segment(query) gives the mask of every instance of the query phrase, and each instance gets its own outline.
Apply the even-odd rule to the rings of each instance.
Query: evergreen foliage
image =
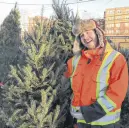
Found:
[[[21,39],[20,35],[21,37],[20,20],[20,14],[16,4],[14,8],[11,10],[10,14],[6,17],[1,26],[0,33],[0,52],[1,50],[0,55],[0,82],[4,82],[8,80],[8,74],[10,70],[9,64],[10,65],[16,65],[18,63],[24,63],[21,60],[23,56],[20,51],[19,48],[19,47],[21,44]]]
[[[62,96],[62,92],[66,95],[71,92],[67,91],[66,94],[65,91],[70,87],[68,82],[63,75],[64,69],[65,69],[65,65],[63,60],[66,60],[66,56],[60,52],[61,46],[56,44],[55,39],[50,33],[51,24],[54,23],[51,21],[45,21],[41,23],[38,22],[35,26],[34,31],[28,35],[21,48],[25,55],[26,65],[24,66],[16,65],[18,66],[11,66],[10,80],[3,86],[3,91],[4,101],[9,107],[8,111],[3,105],[3,109],[1,111],[1,119],[5,121],[7,126],[18,128],[44,128],[48,127],[51,128],[62,127],[63,123],[61,123],[65,118],[65,113],[64,109],[67,104],[67,100],[60,100],[64,98],[59,96]],[[65,106],[61,106],[60,107],[61,102]],[[63,85],[63,91],[61,88]]]
[[[124,128],[128,128],[129,126],[129,119],[128,121],[129,117],[129,88],[128,86],[128,90],[125,98],[122,104],[121,118],[120,123],[121,121],[121,127]],[[119,51],[119,52],[123,54],[126,59],[128,67],[128,73],[129,71],[129,49],[124,48],[120,47],[119,46],[119,50],[116,46],[117,45],[112,46],[115,47],[113,48]]]

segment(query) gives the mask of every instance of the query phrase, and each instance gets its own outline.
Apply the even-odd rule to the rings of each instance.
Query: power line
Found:
[[[60,4],[58,5],[68,5],[73,4],[82,3],[95,1],[97,0],[88,0],[86,1],[82,1],[70,3]],[[37,6],[46,5],[51,6],[55,4],[17,4],[20,5],[33,5]],[[0,2],[0,4],[16,4],[14,3],[2,2]]]
[[[40,5],[40,6],[44,4],[18,4],[16,5],[34,5],[39,6]],[[2,2],[0,2],[0,4],[15,4],[15,3]],[[51,4],[45,4],[46,5],[53,5]]]
[[[86,1],[79,1],[75,3],[69,3],[63,5],[72,4],[82,3],[95,1],[97,0],[88,0]]]
[[[104,4],[106,5],[113,1],[114,0],[110,0],[106,3]]]

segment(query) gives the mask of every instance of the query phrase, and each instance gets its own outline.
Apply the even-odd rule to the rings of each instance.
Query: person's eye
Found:
[[[81,34],[80,37],[81,38],[85,35],[83,34]]]

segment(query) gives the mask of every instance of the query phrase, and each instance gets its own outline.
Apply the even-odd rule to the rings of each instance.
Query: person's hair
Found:
[[[99,43],[99,38],[97,33],[95,29],[94,30],[94,31],[96,35],[97,39],[97,43]]]
[[[80,34],[77,39],[78,39],[79,45],[82,50],[86,49],[84,50],[88,49],[82,44]]]

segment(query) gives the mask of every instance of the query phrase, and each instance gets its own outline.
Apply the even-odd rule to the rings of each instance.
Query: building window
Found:
[[[116,23],[116,27],[120,27],[120,23],[118,23],[117,25]]]
[[[107,24],[106,27],[109,28],[111,27]]]
[[[128,10],[127,8],[126,13],[129,13],[129,9]]]
[[[109,17],[108,20],[111,21],[111,17]]]
[[[120,30],[116,30],[116,34],[120,34]]]
[[[110,10],[110,14],[114,14],[114,10]]]
[[[109,34],[112,34],[113,32],[113,30],[109,30]]]
[[[106,12],[108,13],[106,14],[114,14],[114,10],[110,10]]]
[[[107,11],[107,14],[110,14],[110,11]]]
[[[129,27],[129,23],[125,23],[125,26],[128,27]]]
[[[111,28],[111,24],[109,24],[109,28]]]
[[[116,20],[120,20],[121,18],[121,16],[117,16],[116,19]]]
[[[110,28],[114,27],[114,24],[110,24]]]
[[[114,27],[114,24],[112,24],[112,27]]]
[[[114,24],[108,24],[107,23],[106,28],[110,28],[114,27]]]
[[[114,17],[111,17],[109,18],[111,22],[112,21],[114,20]]]
[[[126,16],[126,19],[129,19],[129,16]]]
[[[125,33],[128,33],[129,31],[129,30],[125,30]]]
[[[121,10],[117,10],[117,13],[121,13]]]

